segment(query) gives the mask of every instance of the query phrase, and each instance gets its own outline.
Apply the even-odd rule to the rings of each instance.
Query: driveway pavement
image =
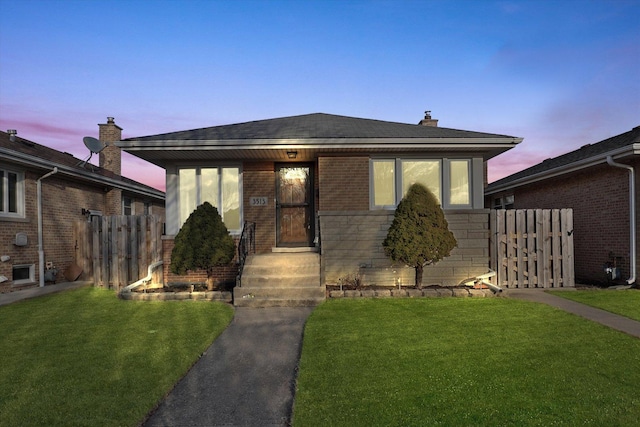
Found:
[[[202,357],[170,393],[146,422],[144,426],[284,426],[289,425],[292,410],[298,360],[300,355],[303,330],[307,318],[312,311],[313,307],[285,307],[257,308],[237,307],[235,316],[230,325],[215,341]]]

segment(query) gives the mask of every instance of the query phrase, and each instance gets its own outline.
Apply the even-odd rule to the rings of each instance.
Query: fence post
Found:
[[[574,255],[573,250],[573,211],[570,209],[561,209],[561,218],[563,226],[562,231],[562,243],[563,265],[563,287],[575,287]]]

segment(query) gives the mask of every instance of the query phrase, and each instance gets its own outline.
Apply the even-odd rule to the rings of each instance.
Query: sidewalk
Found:
[[[93,283],[89,281],[78,281],[74,282],[63,282],[55,284],[47,285],[43,287],[36,287],[0,294],[0,306],[10,304],[22,300],[34,298],[45,295],[83,287],[89,286]]]
[[[505,297],[543,303],[563,310],[628,334],[632,336],[640,338],[640,322],[596,308],[547,293],[542,289],[508,289],[503,292]]]

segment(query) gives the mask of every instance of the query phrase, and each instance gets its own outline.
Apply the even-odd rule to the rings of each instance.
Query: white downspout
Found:
[[[612,166],[626,169],[630,171],[629,178],[630,182],[629,185],[629,201],[630,205],[629,209],[630,215],[630,264],[631,266],[630,277],[627,281],[628,284],[633,284],[636,280],[636,223],[635,178],[634,168],[632,166],[615,162],[611,156],[607,156],[607,163]]]
[[[38,225],[38,247],[39,269],[39,286],[44,288],[44,258],[43,241],[42,198],[41,181],[58,172],[58,168],[54,167],[52,171],[46,174],[41,177],[36,181],[37,185],[37,203]]]

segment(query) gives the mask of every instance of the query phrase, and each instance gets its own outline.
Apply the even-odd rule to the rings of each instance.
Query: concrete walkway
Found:
[[[202,357],[170,393],[146,422],[145,426],[288,426],[292,411],[298,360],[300,356],[304,325],[314,307],[281,307],[259,308],[237,307],[235,316],[230,325],[215,341]]]
[[[635,337],[640,338],[640,322],[596,308],[560,297],[548,293],[541,289],[508,289],[503,292],[504,296],[523,300],[544,303],[563,310],[623,332]],[[611,292],[616,292],[612,289]]]
[[[41,296],[73,289],[90,286],[93,283],[89,281],[77,281],[75,282],[68,282],[46,285],[43,287],[36,287],[0,294],[0,306],[10,304],[22,300],[34,298]]]

